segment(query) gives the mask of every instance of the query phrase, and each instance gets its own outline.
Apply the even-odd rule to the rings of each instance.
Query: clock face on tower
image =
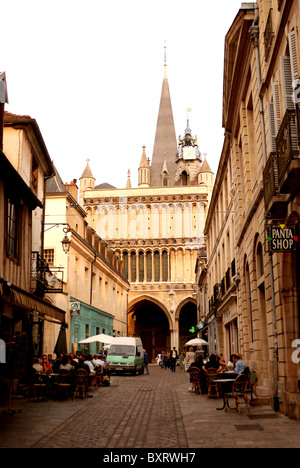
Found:
[[[189,146],[183,148],[183,159],[186,160],[192,160],[196,159],[196,151],[195,147]]]

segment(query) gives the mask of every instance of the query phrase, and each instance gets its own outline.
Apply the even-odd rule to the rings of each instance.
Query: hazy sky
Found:
[[[138,169],[142,153],[142,146],[146,144],[146,154],[151,160],[163,78],[165,40],[167,48],[167,65],[176,136],[183,134],[186,127],[187,108],[191,108],[190,124],[193,134],[198,136],[199,151],[207,154],[207,160],[216,174],[223,143],[222,107],[224,44],[225,37],[242,3],[240,0],[84,0],[16,0],[3,2],[1,9],[1,37],[0,70],[6,72],[9,102],[5,110],[20,115],[29,115],[37,121],[51,157],[64,182],[80,178],[88,160],[97,184],[107,182],[119,188],[126,186],[128,168],[130,169],[132,186],[136,188]]]

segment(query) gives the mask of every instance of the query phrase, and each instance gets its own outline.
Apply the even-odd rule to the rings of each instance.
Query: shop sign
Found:
[[[269,244],[269,249],[272,251],[293,251],[297,249],[298,245],[298,237],[296,233],[295,227],[292,227],[284,225],[281,225],[276,227],[270,227],[268,233],[267,239]]]
[[[70,302],[70,305],[71,315],[79,315],[80,313],[80,302]]]

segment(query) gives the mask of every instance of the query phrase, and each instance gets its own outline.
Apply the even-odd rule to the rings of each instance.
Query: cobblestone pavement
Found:
[[[93,398],[59,401],[43,401],[13,400],[13,407],[23,409],[14,415],[0,414],[0,448],[105,448],[109,449],[132,448],[158,448],[171,450],[181,448],[300,448],[300,422],[291,420],[279,413],[275,413],[269,406],[257,405],[251,407],[249,415],[243,407],[240,415],[234,411],[226,412],[217,410],[222,404],[222,400],[208,399],[206,395],[199,395],[188,392],[189,376],[178,368],[175,373],[152,365],[150,369],[150,375],[136,376],[112,376],[111,386],[92,392]]]

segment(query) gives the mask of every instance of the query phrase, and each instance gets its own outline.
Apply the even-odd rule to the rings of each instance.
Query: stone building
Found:
[[[176,346],[179,350],[183,348],[191,327],[196,325],[198,320],[195,290],[195,267],[198,249],[204,244],[203,231],[213,184],[213,175],[207,161],[202,162],[196,137],[192,135],[188,120],[184,136],[176,140],[166,63],[165,62],[162,88],[153,153],[151,164],[147,157],[145,145],[142,149],[142,153],[138,170],[138,188],[132,188],[129,174],[125,189],[117,189],[107,184],[95,185],[95,181],[88,162],[80,180],[80,202],[87,214],[88,223],[122,260],[130,285],[128,311],[128,335],[140,335],[151,359],[163,350]]]
[[[47,181],[46,188],[45,228],[44,237],[44,257],[47,261],[54,278],[58,279],[58,287],[47,294],[48,300],[66,311],[66,322],[68,326],[65,332],[66,338],[66,352],[82,351],[93,354],[99,351],[101,346],[99,342],[81,346],[79,342],[88,337],[103,333],[107,335],[127,336],[127,316],[129,283],[124,274],[122,262],[87,223],[87,215],[78,202],[78,188],[75,179],[70,183],[63,183],[55,167],[55,174],[53,178]],[[53,351],[58,338],[59,329],[53,323],[49,323],[45,326],[44,335],[44,352],[48,353]],[[67,238],[68,250],[64,252],[61,245],[62,240]]]
[[[299,190],[300,186],[299,131],[299,101],[298,97],[300,56],[299,25],[299,2],[261,0],[256,3],[243,3],[225,38],[223,111],[224,143],[205,228],[207,239],[207,264],[198,269],[198,283],[202,293],[207,295],[208,309],[205,317],[209,325],[209,340],[211,345],[228,360],[232,352],[240,352],[249,367],[258,371],[258,390],[260,395],[270,398],[275,408],[294,418],[300,418],[299,381],[299,360],[296,348],[300,335],[299,301],[300,293],[299,266]]]

